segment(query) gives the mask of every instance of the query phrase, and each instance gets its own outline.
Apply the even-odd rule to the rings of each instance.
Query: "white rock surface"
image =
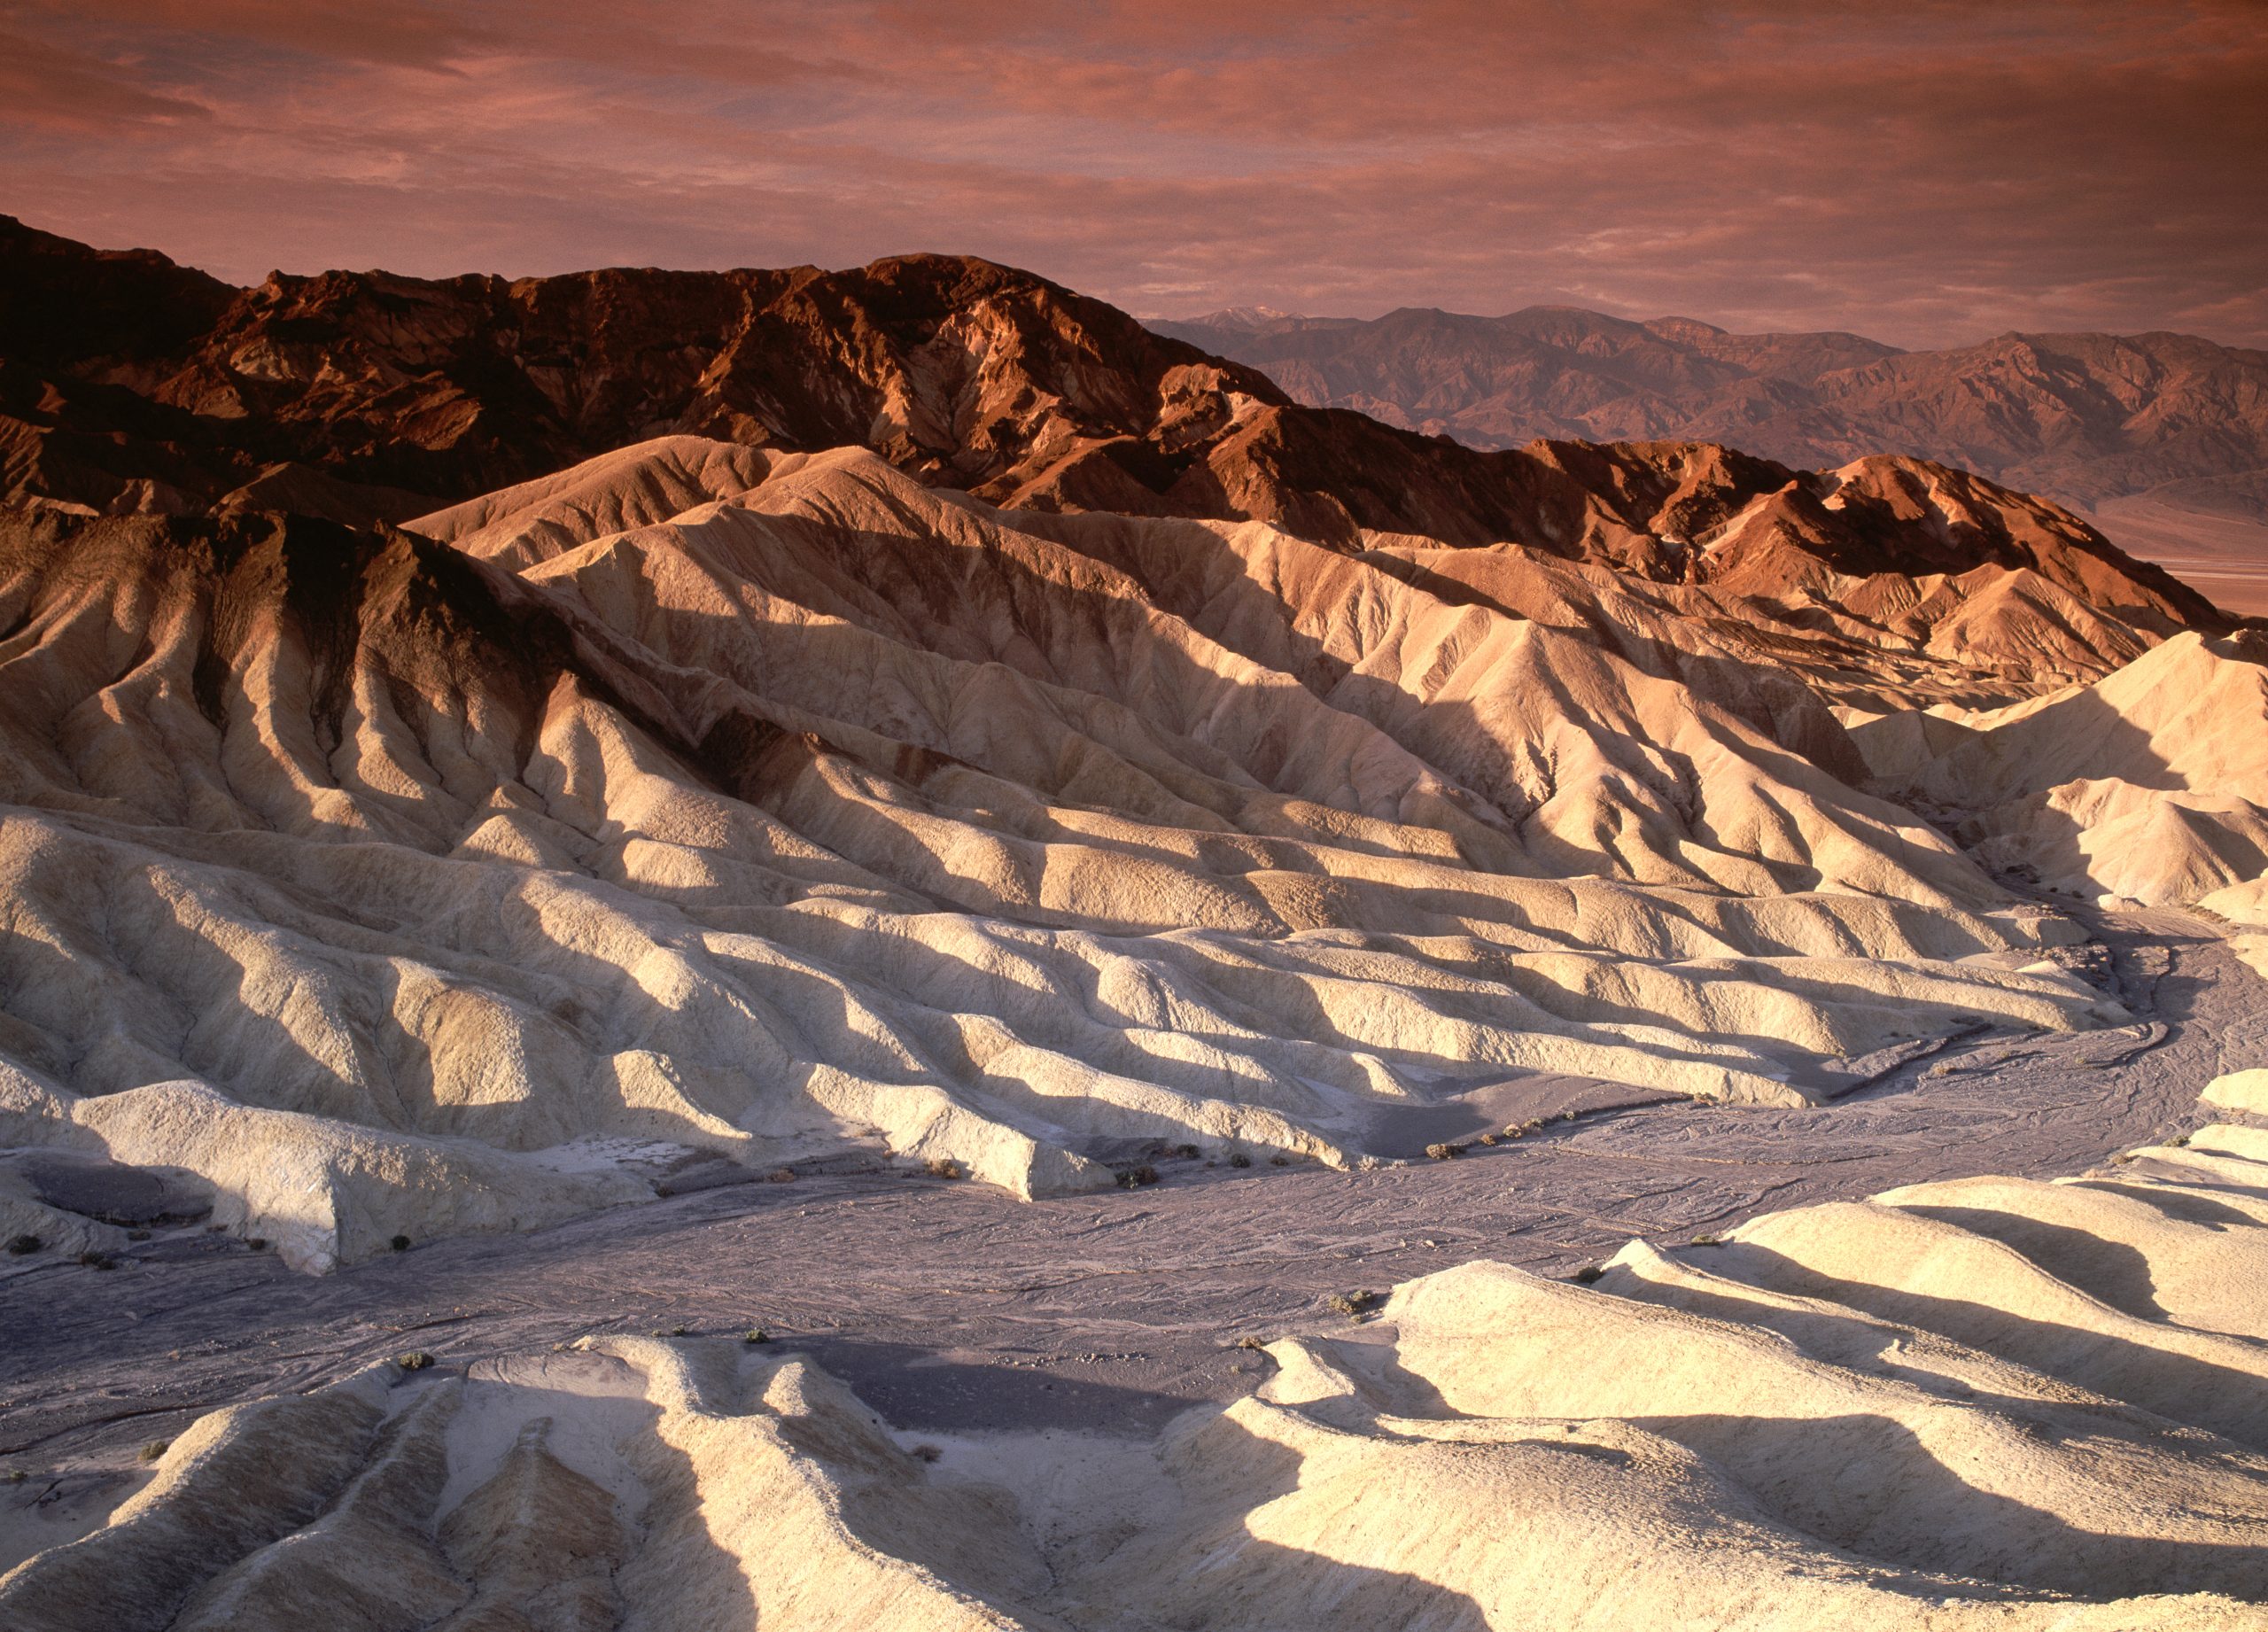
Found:
[[[2125,1017],[2044,954],[2079,937],[2070,921],[2008,898],[1934,829],[1833,778],[1773,736],[1836,728],[1711,658],[1697,622],[1574,570],[1493,552],[1484,601],[1411,582],[1409,548],[1346,556],[1252,525],[1007,514],[920,486],[863,451],[786,457],[673,437],[425,519],[385,540],[303,524],[20,520],[1,543],[0,1053],[35,1091],[10,1116],[19,1143],[98,1141],[123,1161],[194,1168],[225,1196],[216,1216],[314,1268],[378,1251],[392,1235],[521,1227],[641,1193],[643,1169],[603,1154],[670,1143],[763,1168],[858,1148],[944,1162],[1023,1195],[1109,1185],[1107,1161],[1153,1139],[1356,1164],[1394,1110],[1541,1071],[1736,1101],[1798,1106],[1847,1082],[1855,1058],[1974,1025],[2078,1030]],[[1510,610],[1524,595],[1583,611],[1578,626]],[[1683,630],[1674,662],[1647,631]]]
[[[1045,1632],[1616,1627],[2224,1632],[2268,1622],[2268,1133],[2217,1125],[2077,1181],[1961,1180],[1756,1218],[1720,1243],[1627,1247],[1587,1285],[1549,1280],[1484,1260],[1404,1283],[1370,1324],[1270,1345],[1271,1372],[1253,1395],[1184,1412],[1156,1437],[1111,1439],[1060,1430],[899,1434],[805,1357],[729,1338],[585,1340],[565,1352],[372,1371],[315,1394],[239,1405],[203,1418],[165,1452],[154,1480],[90,1534],[0,1575],[0,1622],[31,1632],[296,1628],[348,1615],[356,1626],[1019,1629]]]

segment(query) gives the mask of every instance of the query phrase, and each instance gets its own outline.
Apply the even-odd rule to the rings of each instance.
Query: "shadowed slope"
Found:
[[[2222,641],[2187,633],[2156,648],[2105,679],[1988,713],[1946,710],[1893,714],[1860,726],[1853,736],[1886,787],[1943,810],[1957,819],[1960,836],[1992,864],[2016,868],[2059,890],[2101,900],[2200,905],[2242,924],[2268,929],[2268,639],[2249,631]]]
[[[2007,900],[1941,837],[1793,756],[1703,690],[1542,624],[1434,595],[1388,571],[1261,525],[1014,516],[928,490],[866,452],[774,457],[680,439],[605,460],[384,536],[302,522],[34,519],[15,525],[1,563],[0,727],[8,733],[4,1036],[22,1141],[99,1144],[122,1161],[192,1166],[224,1193],[220,1215],[313,1267],[449,1229],[509,1227],[639,1193],[689,1146],[763,1164],[866,1145],[947,1161],[1024,1193],[1112,1183],[1105,1161],[1154,1139],[1357,1162],[1394,1113],[1540,1070],[1751,1102],[1800,1103],[1863,1077],[1862,1057],[1989,1020],[2062,1030],[2118,1016],[2044,955],[2072,926]]]

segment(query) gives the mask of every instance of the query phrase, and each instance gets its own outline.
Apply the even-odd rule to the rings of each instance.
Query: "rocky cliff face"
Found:
[[[864,445],[913,477],[1011,508],[1269,522],[1336,548],[1357,548],[1364,532],[1412,534],[1461,547],[1507,541],[1665,582],[1706,580],[1716,556],[1693,546],[1773,500],[1771,539],[1848,573],[1938,571],[2023,561],[2055,580],[2110,584],[2110,599],[2167,629],[2212,617],[2203,601],[2125,558],[2077,519],[1983,483],[1961,483],[1975,526],[1937,527],[1828,502],[1834,483],[1723,447],[1678,441],[1480,452],[1348,412],[1301,408],[1262,374],[1153,334],[1122,313],[1022,272],[973,260],[916,255],[833,274],[811,268],[698,274],[617,269],[517,282],[477,276],[437,282],[342,271],[233,290],[147,252],[104,253],[9,222],[1,228],[0,476],[12,500],[56,500],[102,512],[275,509],[358,522],[403,517],[663,433],[688,433],[784,451]]]

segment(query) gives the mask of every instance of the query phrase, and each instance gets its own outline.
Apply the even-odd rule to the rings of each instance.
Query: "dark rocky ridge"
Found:
[[[659,433],[683,431],[791,450],[865,444],[919,479],[1016,508],[1270,521],[1310,540],[1351,548],[1363,529],[1420,534],[1458,546],[1513,541],[1663,581],[1704,581],[1726,564],[1791,548],[1845,572],[1935,573],[1977,565],[2027,566],[2085,598],[2163,629],[2218,619],[2206,602],[2063,512],[1962,478],[1962,517],[1922,526],[1899,509],[1822,508],[1825,485],[1771,461],[1697,442],[1545,443],[1491,453],[1394,428],[1355,412],[1301,407],[1262,374],[1152,332],[1124,314],[1029,274],[967,258],[909,255],[851,270],[602,271],[514,281],[476,275],[431,282],[377,272],[284,276],[237,291],[147,251],[101,252],[0,218],[0,495],[112,513],[281,509],[352,523],[397,520]],[[1771,537],[1728,551],[1715,533],[1762,499]]]

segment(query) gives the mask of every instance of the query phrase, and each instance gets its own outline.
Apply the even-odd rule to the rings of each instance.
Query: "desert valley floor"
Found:
[[[1808,1311],[1863,1325],[1852,1366],[1884,1338],[1949,1350],[1960,1397],[1983,1381],[1935,1328],[2081,1384],[2123,1371],[2129,1432],[2166,1414],[2256,1446],[2268,1442],[2268,1370],[2242,1339],[2218,1356],[2179,1341],[2184,1325],[2268,1333],[2253,1237],[2268,1229],[2268,1090],[2200,1106],[2201,1088],[2268,1061],[2268,988],[2207,921],[2163,910],[2102,915],[2103,979],[2135,1017],[2116,1030],[1933,1049],[1827,1107],[1793,1110],[1650,1104],[1550,1078],[1524,1086],[1518,1112],[1575,1117],[1455,1160],[1349,1173],[1169,1160],[1154,1186],[1037,1202],[857,1162],[779,1184],[755,1174],[521,1237],[469,1237],[317,1279],[191,1223],[124,1247],[111,1271],[64,1263],[16,1271],[0,1302],[4,1457],[40,1473],[11,1488],[0,1566],[89,1532],[157,1475],[136,1453],[234,1400],[351,1387],[373,1374],[480,1395],[490,1422],[451,1442],[476,1464],[540,1442],[655,1517],[672,1481],[603,1448],[641,1432],[620,1397],[655,1361],[636,1339],[770,1364],[811,1361],[856,1392],[826,1409],[881,1414],[863,1450],[945,1492],[1038,1488],[1040,1505],[993,1526],[1041,1538],[1057,1588],[990,1594],[951,1526],[904,1551],[937,1574],[845,1593],[832,1576],[811,1583],[807,1625],[1055,1625],[989,1613],[1037,1597],[1076,1626],[1282,1625],[1520,1626],[1500,1600],[1516,1589],[1543,1625],[1582,1606],[1769,1626],[1753,1583],[1724,1585],[1672,1549],[1680,1594],[1593,1586],[1557,1610],[1542,1586],[1566,1555],[1497,1559],[1492,1594],[1456,1590],[1456,1570],[1363,1571],[1321,1543],[1242,1589],[1293,1613],[1256,1619],[1248,1597],[1157,1620],[1067,1597],[1059,1553],[1180,1505],[1169,1492],[1126,1496],[1127,1465],[1167,1434],[1312,1366],[1301,1345],[1393,1360],[1402,1299],[1379,1309],[1380,1291],[1478,1259],[1562,1278],[1647,1240],[1704,1276],[1740,1248],[1742,1223],[1919,1185],[1900,1202],[1953,1238],[1950,1285],[1829,1261]],[[2102,1626],[2257,1624],[2233,1606],[2188,1597],[2148,1608],[2132,1586],[2259,1590],[2186,1542],[2087,1573],[2106,1539],[2058,1512],[2046,1538],[1987,1515],[1954,1571],[2001,1587],[1914,1579],[1915,1535],[1864,1538],[1835,1596],[1794,1595],[1786,1624],[1962,1625],[1958,1601],[1993,1616],[2021,1598],[2065,1605],[2039,1626],[2091,1626],[2078,1601],[2118,1596]],[[349,1604],[369,1625],[430,1625],[433,1604],[390,1604],[366,1539],[349,1566],[273,1570],[288,1585],[224,1624],[284,1627],[312,1605]],[[2014,1179],[2086,1174],[2085,1196],[2111,1203],[2101,1236],[2029,1218],[1979,1167]],[[1578,1432],[1557,1418],[1639,1413],[1597,1399],[1569,1372],[1546,1372],[1511,1438]],[[655,1595],[657,1627],[754,1610],[706,1580]],[[1853,1454],[1806,1404],[1789,1406],[1792,1458]],[[2194,1292],[2179,1249],[2210,1254],[2233,1224],[2249,1278],[2210,1263]],[[791,1543],[743,1539],[703,1574],[728,1578]],[[63,1583],[27,1626],[93,1626]],[[1667,1336],[1624,1358],[1642,1369],[1673,1364]],[[679,1474],[722,1506],[734,1474]],[[1304,1482],[1281,1475],[1244,1501],[1255,1509]],[[1910,1480],[1871,1442],[1872,1480]],[[1555,1347],[1524,1317],[1506,1345]],[[1410,1497],[1429,1518],[1442,1492],[1422,1480]],[[304,1454],[287,1443],[236,1479]],[[548,1624],[615,1625],[618,1598],[588,1619]],[[1410,1137],[1468,1131],[1439,1118]],[[758,1531],[799,1520],[758,1509]],[[2070,1352],[2092,1323],[2097,1354]],[[1840,1347],[1790,1329],[1814,1354]]]
[[[2228,1114],[2196,1101],[2215,1077],[2268,1063],[2268,988],[2203,921],[2162,910],[2106,918],[2113,982],[2138,1022],[2115,1030],[1947,1048],[1889,1070],[1879,1082],[1817,1110],[1736,1110],[1676,1101],[1628,1107],[1629,1095],[1544,1078],[1514,1108],[1521,1118],[1605,1104],[1456,1160],[1351,1173],[1165,1159],[1157,1185],[1021,1204],[992,1190],[855,1162],[781,1185],[752,1170],[711,1173],[717,1187],[522,1237],[460,1238],[341,1277],[310,1278],[192,1225],[121,1250],[120,1275],[66,1263],[10,1287],[0,1456],[57,1455],[108,1441],[125,1452],[228,1398],[328,1383],[411,1348],[469,1357],[672,1328],[737,1340],[752,1325],[819,1361],[906,1428],[1153,1430],[1187,1403],[1247,1392],[1259,1370],[1238,1338],[1347,1327],[1328,1300],[1481,1256],[1559,1277],[1604,1260],[1634,1237],[1676,1247],[1769,1212],[1975,1174],[1985,1149],[1993,1172],[2033,1178],[2079,1173]],[[1434,1117],[1419,1141],[1475,1131]]]

